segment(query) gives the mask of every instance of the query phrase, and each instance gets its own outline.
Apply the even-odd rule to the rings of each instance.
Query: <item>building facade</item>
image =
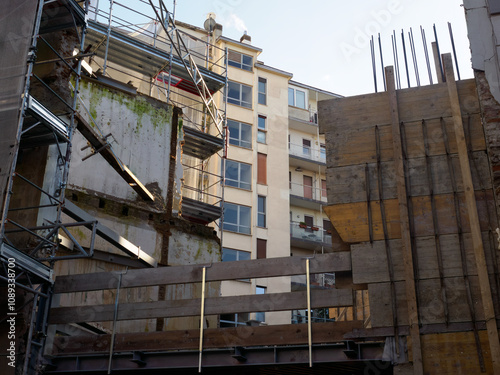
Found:
[[[222,28],[219,24],[214,33],[215,45],[221,50],[227,50],[228,79],[227,98],[227,157],[221,167],[224,177],[224,216],[220,234],[222,239],[222,261],[232,261],[290,256],[304,257],[331,251],[332,247],[330,224],[322,210],[322,204],[326,203],[325,142],[318,129],[317,104],[319,100],[335,98],[335,94],[293,81],[292,74],[267,65],[258,60],[262,50],[252,45],[250,36],[244,34],[239,41],[222,36]],[[221,295],[241,295],[286,292],[305,289],[305,277],[280,277],[269,279],[250,279],[222,282]],[[252,314],[233,314],[221,317],[221,326],[237,326],[252,321],[268,324],[283,324],[302,321],[306,311],[263,313],[257,311]],[[179,26],[201,38],[207,35],[206,30],[177,22]],[[333,283],[333,275],[320,275],[313,280],[313,285],[320,286]]]

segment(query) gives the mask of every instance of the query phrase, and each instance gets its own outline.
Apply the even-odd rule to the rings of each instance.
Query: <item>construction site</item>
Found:
[[[225,38],[214,16],[209,15],[202,28],[182,23],[163,1],[24,0],[3,2],[0,6],[0,168],[1,225],[0,230],[0,367],[3,374],[346,374],[500,374],[500,266],[499,262],[500,168],[500,76],[496,37],[500,6],[481,0],[464,2],[475,77],[460,80],[456,55],[440,52],[436,41],[429,45],[435,82],[402,89],[398,67],[383,66],[384,91],[347,98],[291,81],[292,75],[256,60],[260,51],[245,32],[240,41]],[[292,125],[318,134],[318,176],[327,178],[314,200],[313,179],[303,178],[305,199],[293,198],[304,210],[317,205],[328,217],[321,230],[304,217],[297,240],[290,207],[293,173],[306,170],[314,143],[304,140],[290,171],[272,167],[273,147],[287,160],[291,152],[289,128],[273,138],[271,126],[282,118],[253,113],[255,123],[236,122],[259,104],[278,107],[287,119],[297,112],[306,118]],[[284,182],[283,224],[285,237],[294,243],[274,253],[271,235],[252,244],[252,252],[228,251],[225,244],[240,241],[231,232],[264,236],[273,225],[273,173]],[[258,164],[247,173],[256,180],[255,213],[245,216],[229,187],[244,189],[246,166],[229,159],[243,153],[246,128],[258,141],[252,147]],[[230,79],[233,70],[265,72],[253,80],[255,91]],[[234,282],[237,288],[229,294],[226,282]],[[255,294],[240,292],[251,286]]]

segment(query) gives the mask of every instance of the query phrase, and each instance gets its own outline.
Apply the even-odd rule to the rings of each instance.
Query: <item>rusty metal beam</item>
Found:
[[[392,363],[378,360],[377,358],[382,358],[384,344],[379,342],[357,343],[360,360],[351,360],[343,353],[346,348],[345,343],[318,345],[313,346],[315,366],[310,370],[308,366],[308,345],[282,347],[270,346],[254,348],[243,348],[245,361],[241,361],[233,357],[233,351],[226,349],[205,351],[203,359],[203,372],[218,374],[234,373],[243,374],[247,371],[255,371],[257,366],[272,366],[269,371],[284,373],[280,370],[296,371],[292,373],[316,374],[331,373],[375,373],[383,375],[393,373]],[[144,352],[140,353],[132,352],[116,354],[113,359],[111,370],[116,373],[135,370],[141,373],[156,372],[163,370],[195,372],[198,367],[198,351],[176,351],[148,353]],[[52,359],[50,366],[44,373],[48,374],[69,373],[103,373],[102,369],[106,367],[108,358],[102,353],[93,355],[56,357]],[[337,372],[341,370],[351,372]]]

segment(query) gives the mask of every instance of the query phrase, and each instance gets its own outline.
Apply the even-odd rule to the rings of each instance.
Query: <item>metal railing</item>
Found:
[[[310,160],[314,162],[325,163],[326,161],[326,150],[320,148],[289,143],[289,155],[304,158]]]
[[[296,196],[303,198],[310,199],[323,202],[327,202],[326,190],[319,188],[302,184],[294,183],[293,182],[289,184],[290,190],[290,194]]]
[[[332,244],[331,232],[330,232],[322,227],[316,226],[307,226],[298,222],[290,222],[290,234],[292,238],[300,239],[325,244]]]
[[[309,122],[310,124],[317,125],[318,123],[318,112],[310,109],[308,110],[289,106],[289,118],[293,120],[297,120],[303,122]]]

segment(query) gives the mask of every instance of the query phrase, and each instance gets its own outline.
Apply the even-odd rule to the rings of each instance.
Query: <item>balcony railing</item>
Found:
[[[325,163],[326,161],[326,153],[324,149],[301,145],[297,144],[289,143],[289,154],[293,156],[304,158],[310,160],[314,162]]]
[[[310,124],[317,125],[318,123],[318,115],[316,111],[311,110],[307,110],[289,106],[289,118],[292,119],[304,122],[309,122]]]
[[[290,233],[292,238],[315,242],[325,244],[331,244],[332,242],[331,233],[327,230],[322,227],[316,226],[305,226],[305,227],[298,222],[290,222]]]
[[[294,183],[290,183],[290,194],[296,196],[304,198],[318,201],[327,202],[327,197],[326,190],[302,184]]]

